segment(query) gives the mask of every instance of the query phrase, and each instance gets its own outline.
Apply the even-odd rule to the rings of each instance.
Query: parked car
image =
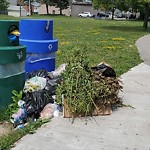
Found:
[[[118,18],[122,18],[122,13],[119,9],[115,9],[114,14],[115,17]]]
[[[97,14],[94,18],[97,19],[105,19],[109,17],[109,14],[102,12],[98,13]]]
[[[125,18],[128,19],[136,19],[136,13],[132,13],[128,11],[125,13]]]
[[[89,12],[81,12],[83,13],[79,13],[78,16],[79,17],[92,17],[94,15]]]

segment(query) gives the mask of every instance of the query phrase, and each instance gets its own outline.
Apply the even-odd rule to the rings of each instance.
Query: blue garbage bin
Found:
[[[58,40],[53,38],[53,20],[44,20],[28,19],[24,19],[20,21],[20,26],[19,24],[20,30],[20,37],[19,41],[21,45],[26,45],[26,53],[27,51],[26,58],[25,67],[26,73],[42,69],[44,69],[50,72],[51,71],[55,70],[55,53],[58,49]]]

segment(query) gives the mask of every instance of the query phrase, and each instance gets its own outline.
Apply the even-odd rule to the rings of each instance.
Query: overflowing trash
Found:
[[[61,106],[57,104],[55,100],[56,94],[56,90],[57,86],[64,82],[65,78],[63,79],[64,75],[60,75],[66,70],[66,73],[68,68],[66,69],[67,65],[68,64],[61,64],[56,70],[49,72],[43,69],[31,72],[26,75],[26,81],[23,90],[22,99],[18,101],[18,105],[19,107],[18,111],[11,116],[11,121],[16,129],[21,129],[25,126],[29,119],[31,119],[35,122],[38,118],[45,119],[49,119],[53,117],[58,117],[60,113],[61,107]],[[119,103],[119,99],[117,98],[119,90],[123,87],[119,85],[119,81],[116,77],[116,74],[112,67],[106,63],[103,62],[97,65],[98,66],[91,67],[93,77],[92,80],[93,90],[98,94],[94,96],[94,102],[96,106],[96,113],[99,114],[98,111],[97,106],[101,105],[103,107],[98,107],[101,108],[105,108],[106,105],[112,105]],[[66,88],[66,86],[62,86],[62,89]],[[69,72],[68,76],[66,77],[68,81]],[[65,109],[63,107],[63,114]],[[75,75],[76,77],[76,73],[75,71]],[[66,89],[67,93],[68,89]],[[102,113],[105,114],[105,112]],[[110,107],[111,110],[111,106]]]
[[[28,121],[29,119],[36,120],[39,118],[44,119],[48,119],[54,117],[58,117],[60,112],[60,107],[56,104],[55,99],[55,93],[56,87],[61,81],[62,80],[60,76],[63,71],[65,71],[66,64],[62,64],[62,65],[55,70],[56,71],[49,72],[43,69],[35,71],[32,72],[27,74],[25,84],[23,90],[22,99],[18,101],[18,105],[19,107],[18,111],[11,116],[11,121],[16,129],[20,129],[23,128]]]

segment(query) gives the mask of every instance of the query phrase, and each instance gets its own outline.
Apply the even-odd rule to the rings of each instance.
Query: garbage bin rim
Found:
[[[5,50],[15,50],[19,49],[26,48],[26,45],[20,45],[16,46],[0,46],[0,51]]]

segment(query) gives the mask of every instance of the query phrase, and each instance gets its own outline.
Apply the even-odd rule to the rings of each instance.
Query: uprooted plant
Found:
[[[107,77],[102,76],[99,71],[93,71],[89,65],[89,63],[88,58],[86,53],[86,49],[82,50],[75,49],[72,53],[72,55],[68,57],[68,64],[66,69],[63,73],[62,75],[63,81],[57,86],[56,93],[57,98],[56,100],[57,102],[62,104],[61,98],[63,93],[65,101],[64,104],[67,105],[68,110],[71,115],[71,117],[82,115],[83,116],[92,115],[94,110],[98,107],[104,108],[104,109],[109,105],[113,105],[118,103],[119,102],[118,93],[122,88],[122,87],[119,83],[119,79],[115,78]]]

